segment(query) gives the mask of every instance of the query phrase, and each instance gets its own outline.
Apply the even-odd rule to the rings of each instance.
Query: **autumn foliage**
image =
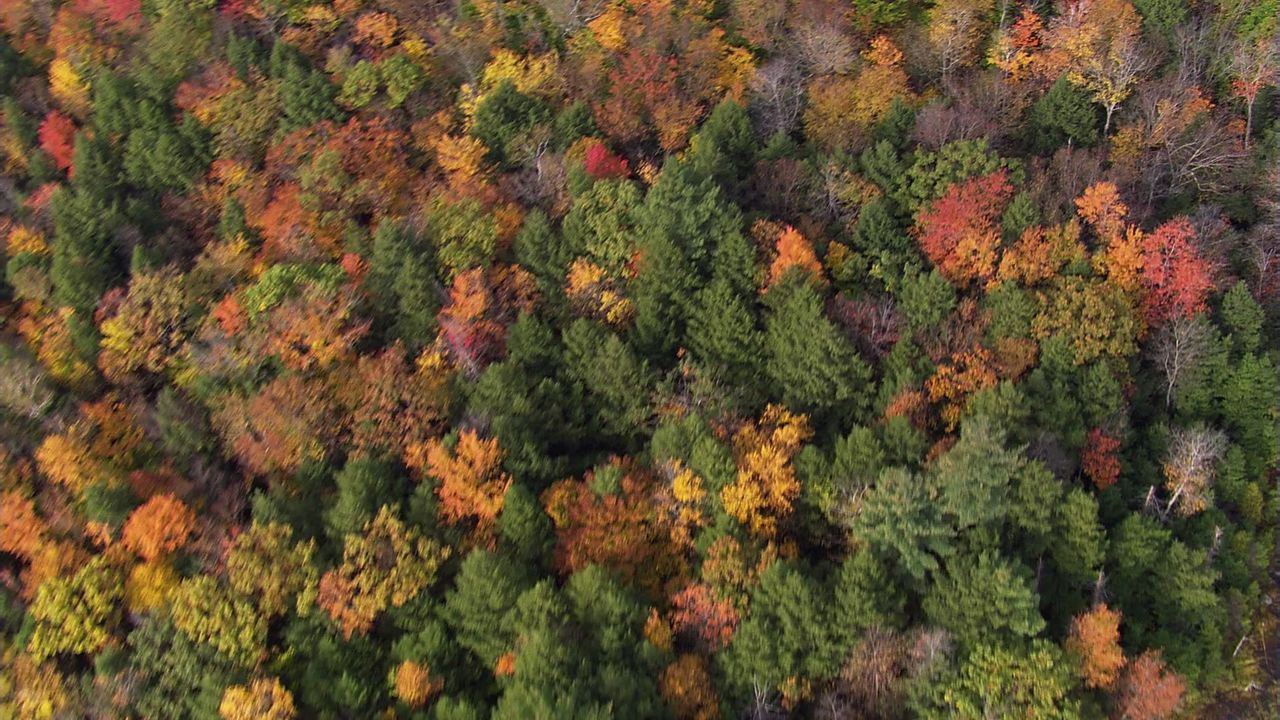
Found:
[[[1087,686],[1093,688],[1108,688],[1115,682],[1125,661],[1119,642],[1120,615],[1103,604],[1099,604],[1089,611],[1078,616],[1072,621],[1071,632],[1066,643],[1067,651],[1077,657],[1080,664],[1080,672]]]
[[[995,274],[999,261],[1000,235],[996,223],[1013,191],[1006,172],[1002,171],[953,184],[944,194],[921,213],[918,222],[918,235],[921,249],[927,258],[936,265],[945,277],[959,285],[989,281]]]
[[[154,496],[130,515],[122,530],[122,541],[124,545],[148,561],[170,554],[182,548],[192,533],[196,520],[194,512],[172,494]]]

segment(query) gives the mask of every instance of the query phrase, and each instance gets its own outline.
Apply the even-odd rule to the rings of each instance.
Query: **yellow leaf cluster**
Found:
[[[295,704],[291,693],[275,678],[259,678],[252,681],[248,686],[236,685],[227,687],[219,706],[219,714],[223,720],[292,720],[296,714]]]
[[[49,71],[50,92],[62,107],[78,117],[84,117],[90,111],[90,87],[67,58],[58,57],[50,64]]]
[[[411,661],[404,661],[396,668],[394,676],[394,685],[396,696],[408,706],[418,708],[426,705],[429,700],[443,689],[444,682],[442,678],[434,677],[427,665]]]
[[[6,251],[9,257],[25,252],[35,255],[44,255],[48,253],[49,249],[44,237],[41,233],[23,226],[16,226],[9,234],[6,246]]]
[[[721,498],[726,511],[759,537],[772,538],[776,535],[779,521],[789,513],[800,489],[791,461],[812,433],[806,417],[793,413],[780,405],[769,405],[758,422],[745,424],[734,437],[734,444],[739,468],[735,482],[722,489]]]

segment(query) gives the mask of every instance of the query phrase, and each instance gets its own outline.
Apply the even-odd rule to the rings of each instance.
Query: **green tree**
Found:
[[[246,679],[245,671],[236,663],[210,646],[196,642],[177,630],[170,619],[161,613],[144,617],[139,626],[128,635],[127,644],[130,651],[128,668],[138,676],[137,692],[131,698],[133,707],[141,717],[161,717],[189,720],[215,717],[225,688]]]
[[[789,678],[816,680],[833,675],[844,651],[833,624],[822,620],[829,614],[830,598],[797,565],[787,562],[775,562],[761,574],[758,584],[751,595],[750,612],[738,628],[722,660],[727,679],[735,691],[746,698],[756,684],[775,689]]]
[[[922,718],[981,720],[998,717],[1016,717],[1028,720],[1074,720],[1081,717],[1079,702],[1071,697],[1074,684],[1071,665],[1056,646],[1045,640],[1037,640],[1026,646],[1004,647],[984,644],[976,647],[955,670],[928,684],[913,695],[912,709]]]
[[[542,101],[519,92],[510,80],[505,80],[482,98],[476,108],[472,132],[489,150],[490,160],[504,164],[513,160],[513,145],[534,127],[550,120],[550,111]]]
[[[585,387],[592,418],[605,433],[617,438],[634,437],[650,415],[649,405],[654,379],[645,361],[637,357],[623,341],[598,323],[580,319],[575,321],[564,331],[565,365],[568,376]]]
[[[940,518],[938,509],[927,493],[924,481],[902,468],[889,468],[881,473],[874,488],[867,495],[853,525],[853,534],[868,544],[878,555],[891,561],[906,574],[918,582],[940,568],[939,560],[951,556],[954,551],[951,540],[955,533]]]
[[[459,568],[453,589],[446,596],[442,616],[452,629],[459,644],[474,653],[485,667],[492,668],[500,656],[512,650],[521,629],[514,614],[517,602],[523,592],[534,584],[522,567],[507,557],[476,548],[465,558]]]
[[[331,539],[340,543],[347,535],[360,533],[368,521],[374,517],[382,506],[396,504],[402,501],[407,491],[407,484],[403,475],[385,461],[364,457],[350,458],[334,477],[337,494],[325,517],[326,525]]]
[[[1228,330],[1232,348],[1236,354],[1241,355],[1257,352],[1262,343],[1262,331],[1265,315],[1263,310],[1254,299],[1243,281],[1239,281],[1223,295],[1220,312],[1221,320]]]
[[[740,198],[753,164],[758,143],[745,107],[730,99],[725,99],[716,106],[690,140],[687,160],[697,174],[713,178],[729,198]]]
[[[964,647],[975,647],[984,641],[999,639],[1008,641],[1035,636],[1045,628],[1045,622],[1039,612],[1039,598],[1030,586],[1031,574],[1025,567],[1005,559],[993,552],[985,551],[973,556],[959,557],[948,562],[946,568],[924,599],[922,607],[929,621],[949,630]]]
[[[794,410],[811,414],[820,413],[842,407],[860,411],[865,408],[868,398],[867,385],[871,376],[870,368],[858,355],[850,343],[823,314],[821,299],[812,284],[800,272],[792,272],[770,290],[765,300],[769,310],[765,322],[766,374],[776,387],[775,395]]]
[[[900,307],[911,330],[920,333],[938,328],[950,314],[956,303],[955,288],[935,269],[927,273],[920,272],[903,278],[897,298]]]
[[[1086,147],[1096,143],[1098,136],[1098,112],[1087,92],[1068,81],[1064,74],[1051,87],[1029,110],[1027,118],[1027,135],[1031,145],[1037,153],[1048,154],[1068,142]]]

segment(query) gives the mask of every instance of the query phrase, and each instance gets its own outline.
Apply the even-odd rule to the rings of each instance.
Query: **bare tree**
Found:
[[[539,0],[539,4],[546,10],[549,19],[564,32],[569,32],[582,27],[603,13],[605,9],[609,4],[608,0]]]
[[[1238,40],[1231,53],[1232,93],[1246,102],[1246,126],[1244,134],[1244,147],[1248,147],[1252,133],[1255,103],[1258,95],[1265,87],[1275,84],[1280,76],[1280,37],[1271,37],[1252,42]]]
[[[47,379],[46,373],[40,365],[25,355],[0,346],[0,406],[28,419],[41,420],[57,398]]]
[[[1149,494],[1149,502],[1154,505],[1162,519],[1166,519],[1175,508],[1182,516],[1189,516],[1199,513],[1208,507],[1212,498],[1212,486],[1216,477],[1217,465],[1227,447],[1227,437],[1222,431],[1202,426],[1172,430],[1164,466],[1165,488],[1170,494],[1168,500],[1161,505],[1153,494]]]
[[[754,75],[751,82],[749,110],[755,121],[756,127],[763,136],[767,137],[779,132],[788,132],[795,128],[801,115],[804,103],[803,79],[796,62],[785,56],[779,56],[764,64]]]
[[[1160,328],[1151,346],[1151,356],[1165,376],[1165,388],[1166,408],[1171,406],[1181,381],[1197,366],[1208,349],[1211,329],[1202,314],[1189,318],[1177,317]]]

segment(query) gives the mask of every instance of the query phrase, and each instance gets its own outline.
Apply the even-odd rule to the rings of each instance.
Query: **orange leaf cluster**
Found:
[[[1120,448],[1120,440],[1104,432],[1101,428],[1095,428],[1089,431],[1085,448],[1082,453],[1081,461],[1083,472],[1102,491],[1117,481],[1121,468],[1120,463],[1114,452]]]
[[[995,275],[1001,241],[997,222],[1013,191],[1006,171],[1000,170],[991,174],[955,183],[938,199],[919,214],[917,233],[922,251],[947,279],[959,285],[967,285],[976,281],[990,281]]]
[[[440,480],[437,494],[440,500],[440,511],[448,522],[455,523],[468,518],[475,519],[479,530],[485,530],[495,521],[502,508],[504,496],[512,481],[511,476],[502,470],[503,453],[496,438],[483,439],[473,430],[467,429],[459,434],[456,446],[450,449],[437,439],[429,440],[425,451],[426,467],[421,469]]]
[[[187,505],[171,494],[162,494],[153,497],[131,513],[122,530],[122,541],[125,546],[148,562],[166,556],[182,548],[186,543],[195,527],[196,516]]]
[[[1079,659],[1081,676],[1089,688],[1103,688],[1112,686],[1125,662],[1119,642],[1119,632],[1120,614],[1110,609],[1104,604],[1099,604],[1087,612],[1076,617],[1072,622],[1070,634],[1065,643],[1067,651]]]
[[[822,266],[815,253],[811,243],[800,233],[788,224],[777,238],[775,249],[775,257],[770,266],[769,273],[768,286],[775,284],[792,268],[799,268],[818,281],[823,280]]]

